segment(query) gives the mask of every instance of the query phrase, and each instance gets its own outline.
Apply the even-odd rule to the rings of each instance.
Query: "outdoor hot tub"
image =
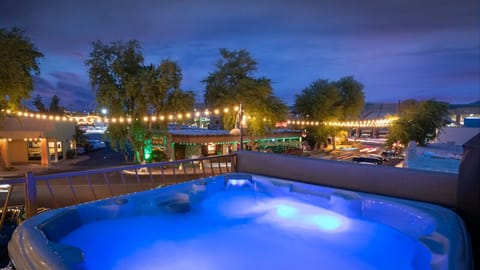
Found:
[[[470,246],[462,220],[451,210],[436,205],[362,193],[249,174],[227,174],[156,189],[49,211],[30,218],[17,227],[9,244],[9,255],[16,269],[268,269],[473,269]]]

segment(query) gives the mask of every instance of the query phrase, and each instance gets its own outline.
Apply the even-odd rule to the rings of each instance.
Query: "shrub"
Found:
[[[73,159],[75,157],[75,153],[76,154],[74,149],[70,149],[66,151],[66,158],[69,159]]]
[[[165,152],[157,149],[158,150],[153,150],[151,156],[151,161],[154,162],[158,162],[167,161],[167,156]]]

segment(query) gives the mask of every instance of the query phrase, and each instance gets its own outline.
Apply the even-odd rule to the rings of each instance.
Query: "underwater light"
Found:
[[[322,215],[317,215],[313,217],[313,222],[323,230],[329,231],[333,231],[338,229],[342,227],[343,223],[341,219],[337,216],[329,214],[320,214]]]
[[[295,215],[295,214],[297,211],[298,210],[294,207],[287,205],[278,205],[277,208],[277,215],[284,218],[290,218]]]

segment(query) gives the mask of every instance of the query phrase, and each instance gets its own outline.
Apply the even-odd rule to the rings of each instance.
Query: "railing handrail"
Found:
[[[35,175],[36,180],[46,180],[55,178],[59,178],[79,176],[83,176],[91,174],[107,173],[114,172],[121,170],[132,170],[144,168],[153,168],[172,165],[177,165],[185,163],[189,163],[199,161],[210,160],[222,158],[227,157],[233,157],[237,154],[227,154],[229,155],[214,156],[208,157],[204,157],[193,159],[189,159],[169,161],[150,163],[141,164],[127,165],[111,167],[95,169],[74,171],[65,172],[57,173],[42,175]]]
[[[0,180],[0,184],[5,185],[23,184],[25,183],[25,177],[18,177],[16,178],[8,178],[2,179]]]
[[[49,186],[49,180],[66,178],[71,187],[71,178],[76,177],[87,176],[98,174],[105,174],[116,172],[133,171],[137,178],[142,169],[146,168],[151,178],[152,176],[152,171],[158,168],[164,178],[167,170],[171,169],[174,176],[177,169],[180,174],[183,169],[183,174],[187,176],[187,170],[184,164],[202,164],[199,166],[205,166],[204,162],[206,161],[212,164],[215,159],[217,164],[229,163],[231,169],[236,170],[236,153],[224,155],[205,157],[201,157],[193,159],[189,159],[130,165],[93,169],[64,172],[41,175],[35,175],[31,172],[27,172],[24,177],[4,179],[0,180],[0,184],[4,184],[9,185],[7,196],[3,206],[3,210],[0,219],[0,227],[1,229],[7,211],[10,197],[14,186],[20,184],[24,184],[24,206],[27,217],[31,217],[37,213],[37,186],[39,181],[45,181]],[[202,167],[197,170],[193,166],[193,174],[203,173],[204,177],[206,170]],[[211,167],[207,173],[215,174],[213,167]],[[224,173],[220,165],[218,168],[220,173]],[[174,167],[182,165],[182,169]],[[139,183],[143,187],[143,184]]]

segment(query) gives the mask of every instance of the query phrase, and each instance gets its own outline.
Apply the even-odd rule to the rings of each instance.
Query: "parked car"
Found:
[[[77,143],[76,150],[76,154],[78,155],[85,154],[86,150],[85,152],[85,147],[82,145],[78,145]]]
[[[393,159],[397,157],[397,154],[395,152],[391,151],[383,151],[381,154],[381,156],[387,159]]]
[[[78,154],[88,153],[92,151],[93,151],[93,145],[87,142],[83,143],[79,143],[76,145],[77,153]]]
[[[91,145],[92,145],[92,149],[94,150],[98,150],[106,147],[106,146],[105,142],[98,140],[91,139],[86,141]]]
[[[385,161],[388,159],[379,154],[368,154],[368,157],[371,158],[375,158],[380,160]]]
[[[372,157],[355,157],[351,160],[355,163],[366,164],[378,165],[382,164],[383,160],[378,158]]]

